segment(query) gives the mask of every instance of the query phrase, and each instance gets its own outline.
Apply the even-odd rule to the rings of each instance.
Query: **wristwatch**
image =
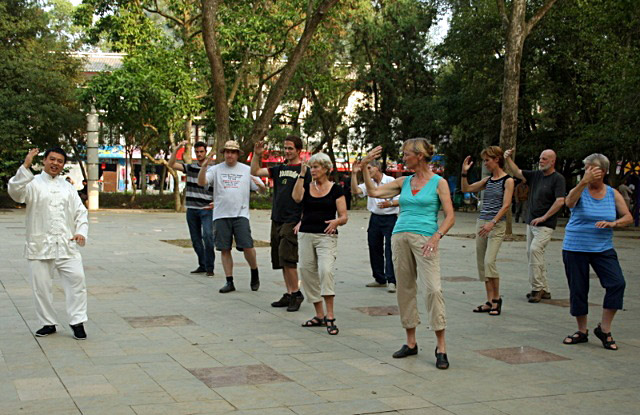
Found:
[[[445,237],[444,236],[444,234],[438,230],[435,232],[440,235],[441,238]]]

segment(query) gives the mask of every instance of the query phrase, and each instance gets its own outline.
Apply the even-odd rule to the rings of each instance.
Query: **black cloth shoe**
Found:
[[[230,292],[235,291],[235,287],[233,282],[229,282],[229,281],[218,291],[221,293],[226,293]]]
[[[194,274],[204,273],[207,271],[204,268],[200,267],[197,268],[189,273]]]
[[[412,348],[411,348],[406,344],[402,346],[400,350],[396,351],[392,356],[394,358],[405,358],[405,357],[418,354],[418,348],[417,344]]]
[[[447,355],[446,353],[440,353],[439,354],[438,349],[437,346],[435,350],[436,362],[436,367],[443,370],[449,368],[449,364],[448,360]]]
[[[73,332],[73,337],[78,340],[84,340],[88,337],[84,329],[83,323],[78,323],[80,324],[72,325],[70,326]]]
[[[288,305],[287,310],[289,312],[293,312],[298,311],[300,307],[304,300],[304,297],[300,291],[297,292],[290,295],[290,301]]]
[[[251,269],[251,278],[250,287],[252,291],[256,291],[258,290],[260,286],[259,273],[257,268],[255,269]]]
[[[35,335],[39,337],[43,337],[47,336],[56,332],[56,326],[54,325],[45,325],[40,329],[36,331]]]
[[[279,300],[271,303],[272,308],[273,307],[288,307],[290,303],[290,300],[291,294],[287,293],[285,293]]]

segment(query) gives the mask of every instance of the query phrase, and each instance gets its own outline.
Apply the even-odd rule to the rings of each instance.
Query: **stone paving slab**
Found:
[[[341,334],[329,337],[324,328],[303,328],[299,325],[313,315],[313,305],[305,303],[297,314],[269,307],[283,293],[282,273],[270,269],[269,248],[257,248],[262,284],[258,293],[249,290],[249,271],[240,253],[233,252],[237,292],[224,295],[217,291],[225,283],[218,255],[214,278],[189,273],[196,265],[193,250],[161,242],[189,238],[184,214],[160,212],[99,211],[90,213],[90,236],[83,253],[89,293],[88,339],[80,343],[72,338],[64,308],[64,297],[59,280],[54,281],[54,299],[60,322],[56,335],[36,339],[32,333],[38,329],[26,264],[21,254],[24,241],[24,210],[0,211],[0,371],[0,414],[111,414],[232,414],[236,415],[387,414],[422,415],[463,414],[594,414],[599,413],[638,414],[640,406],[640,300],[638,276],[640,265],[638,230],[615,231],[615,243],[626,278],[625,309],[617,314],[613,332],[621,350],[608,352],[591,333],[589,344],[563,346],[562,339],[576,327],[566,308],[568,293],[561,257],[562,226],[558,228],[546,252],[553,300],[530,305],[524,296],[528,289],[524,240],[504,241],[498,259],[504,305],[502,316],[494,317],[470,312],[484,301],[484,288],[477,279],[474,240],[463,236],[473,233],[476,213],[457,213],[456,227],[441,242],[443,287],[447,310],[447,339],[451,370],[439,372],[434,365],[435,338],[424,324],[418,328],[419,355],[398,361],[390,355],[404,343],[395,296],[382,288],[364,288],[371,281],[366,242],[367,211],[351,211],[349,223],[340,229],[338,258],[336,264],[336,315]],[[251,211],[252,232],[255,239],[269,240],[269,211]],[[603,292],[596,279],[591,280],[589,328],[598,322]],[[514,224],[514,233],[524,234],[524,224]],[[420,297],[420,311],[423,322],[428,320]]]

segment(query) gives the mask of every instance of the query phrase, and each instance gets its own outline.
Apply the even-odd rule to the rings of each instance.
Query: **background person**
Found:
[[[413,175],[399,178],[390,183],[377,187],[371,182],[367,167],[368,163],[381,156],[382,147],[375,147],[362,161],[364,180],[369,195],[378,198],[391,198],[399,194],[400,214],[394,229],[392,239],[393,258],[398,289],[397,296],[402,324],[406,331],[407,343],[393,354],[393,358],[402,358],[419,353],[416,337],[416,328],[420,323],[417,305],[418,283],[425,293],[425,301],[430,320],[430,327],[436,333],[437,345],[435,351],[437,368],[446,370],[449,366],[445,337],[446,320],[444,298],[441,286],[439,241],[455,223],[453,206],[447,181],[433,172],[430,163],[435,148],[424,138],[414,138],[403,142],[403,161],[408,169],[415,171]],[[438,227],[438,213],[442,205],[446,219]]]
[[[518,223],[520,222],[520,217],[522,217],[522,223],[526,223],[525,220],[528,214],[528,206],[529,186],[524,182],[520,182],[515,188],[515,201],[516,205],[515,216],[515,222]]]
[[[214,242],[217,250],[221,251],[222,263],[226,278],[226,283],[218,292],[225,293],[235,291],[233,275],[233,260],[231,252],[234,239],[238,249],[242,250],[245,258],[251,269],[251,278],[250,287],[252,291],[258,291],[260,284],[256,254],[251,233],[249,218],[250,192],[260,189],[259,184],[260,180],[252,178],[249,165],[237,162],[241,152],[239,144],[235,141],[229,139],[220,151],[224,157],[224,162],[210,167],[211,158],[205,159],[198,176],[198,185],[203,186],[213,186],[214,192],[214,203],[213,216],[215,233]]]
[[[36,332],[36,336],[46,336],[56,332],[57,318],[53,304],[52,279],[56,270],[62,280],[66,301],[66,307],[74,337],[80,341],[87,338],[83,323],[87,321],[87,294],[85,277],[81,255],[78,248],[85,245],[88,232],[87,210],[74,187],[60,176],[67,159],[66,151],[57,147],[46,151],[44,155],[44,172],[34,177],[29,169],[39,149],[31,149],[14,177],[10,179],[8,185],[8,192],[12,199],[19,203],[26,203],[26,233],[25,256],[27,258],[35,302],[36,314],[43,327]]]
[[[307,183],[304,179],[307,168],[304,164],[292,192],[293,200],[302,204],[302,218],[299,226],[296,230],[298,236],[300,260],[300,274],[302,278],[302,284],[309,301],[313,303],[315,310],[315,316],[303,324],[303,327],[321,326],[326,325],[327,331],[330,335],[337,335],[339,330],[335,323],[334,304],[335,293],[334,266],[337,254],[338,227],[346,224],[348,220],[345,197],[341,186],[329,180],[329,174],[333,167],[330,157],[323,153],[317,153],[310,158],[309,163],[312,181]],[[326,306],[326,316],[324,311],[323,300]]]
[[[462,168],[462,192],[478,192],[484,189],[482,208],[476,224],[476,255],[479,279],[485,283],[487,302],[472,311],[479,313],[486,312],[493,316],[501,315],[502,301],[499,289],[499,275],[496,264],[497,255],[505,235],[506,227],[506,215],[511,205],[514,187],[514,180],[503,171],[504,161],[502,148],[495,146],[490,146],[481,151],[481,155],[484,165],[492,175],[469,185],[467,178],[468,172],[472,165],[471,156],[465,158]]]
[[[287,307],[287,311],[293,312],[298,311],[304,299],[299,287],[297,268],[298,260],[298,238],[294,231],[301,218],[302,206],[294,201],[292,195],[293,190],[299,176],[309,183],[310,177],[309,171],[305,176],[300,176],[301,168],[301,154],[303,143],[300,137],[291,135],[286,137],[284,141],[284,157],[287,163],[267,168],[261,168],[260,164],[265,150],[264,142],[260,141],[254,145],[254,155],[251,161],[251,173],[256,176],[263,177],[270,177],[273,181],[273,200],[271,216],[271,260],[273,269],[282,269],[283,276],[287,291],[279,300],[271,303],[271,307]]]
[[[563,243],[563,260],[570,293],[570,314],[576,318],[578,330],[565,338],[564,344],[576,344],[588,341],[587,318],[588,311],[589,267],[593,268],[605,292],[601,323],[595,328],[594,333],[601,341],[606,349],[615,350],[619,349],[611,335],[611,324],[617,310],[622,309],[625,281],[613,244],[613,228],[630,225],[633,219],[621,194],[617,191],[604,183],[603,179],[609,170],[609,161],[604,155],[595,153],[584,159],[585,173],[578,185],[570,191],[566,199],[566,204],[571,210],[571,216],[565,230],[565,237]]]
[[[359,163],[353,163],[353,176],[351,182],[351,193],[361,197],[367,197],[367,209],[371,212],[367,232],[370,263],[374,281],[365,285],[369,287],[387,287],[389,292],[396,292],[396,281],[392,257],[391,238],[399,210],[397,203],[399,196],[389,199],[380,199],[369,196],[364,183],[359,185],[357,175],[361,168]],[[394,178],[382,173],[379,160],[373,160],[366,167],[375,187],[392,182]]]
[[[213,227],[213,188],[209,186],[202,187],[198,183],[198,176],[207,156],[207,145],[201,141],[194,143],[194,149],[196,156],[196,161],[190,164],[176,161],[178,150],[186,145],[186,141],[182,141],[179,145],[174,147],[168,163],[172,168],[186,173],[186,219],[193,247],[198,259],[198,267],[190,273],[204,273],[213,278],[215,257]]]
[[[544,150],[539,157],[539,170],[535,171],[527,170],[520,170],[511,157],[515,149],[506,150],[504,155],[507,167],[515,177],[528,184],[530,188],[528,203],[528,214],[526,218],[527,228],[527,251],[529,278],[532,291],[526,295],[530,303],[537,303],[544,299],[551,298],[548,282],[544,254],[546,247],[550,241],[557,222],[557,214],[564,205],[564,198],[566,190],[564,177],[555,171],[556,153],[552,150]]]

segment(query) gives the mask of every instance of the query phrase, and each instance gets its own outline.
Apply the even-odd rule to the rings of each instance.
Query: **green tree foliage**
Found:
[[[61,137],[73,135],[83,124],[83,116],[78,107],[76,96],[81,61],[69,55],[67,42],[59,38],[55,30],[50,27],[51,17],[37,2],[26,0],[4,0],[0,6],[0,180],[3,184],[13,175],[26,154],[27,148],[36,146],[42,148],[60,144]]]
[[[374,3],[373,11],[364,22],[354,28],[353,58],[357,65],[358,90],[364,94],[366,99],[362,101],[358,111],[358,119],[354,126],[356,134],[361,141],[374,145],[382,145],[385,150],[385,155],[396,156],[399,142],[412,137],[422,136],[430,138],[436,142],[439,138],[439,127],[434,109],[435,75],[432,48],[429,42],[429,32],[437,16],[437,8],[428,2],[413,0],[397,0]]]

